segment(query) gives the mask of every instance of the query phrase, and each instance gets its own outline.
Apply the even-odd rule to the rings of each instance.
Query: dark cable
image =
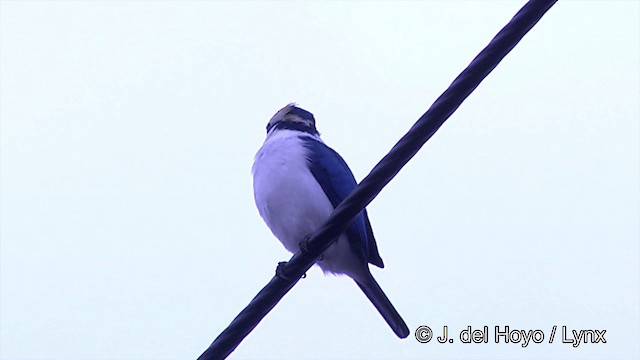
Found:
[[[303,251],[298,251],[287,263],[279,264],[276,276],[256,295],[248,305],[214,341],[208,349],[200,356],[198,360],[223,359],[227,357],[277,303],[298,281],[324,251],[329,247],[354,219],[375,197],[382,189],[420,149],[480,83],[539,20],[557,0],[530,0],[492,40],[434,103],[429,109],[398,142],[391,150],[373,169],[354,190],[334,211],[326,222],[310,236]]]

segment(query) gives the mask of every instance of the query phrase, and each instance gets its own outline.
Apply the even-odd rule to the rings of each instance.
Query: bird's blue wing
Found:
[[[311,137],[303,136],[301,139],[305,148],[309,151],[308,158],[310,170],[328,197],[334,208],[338,206],[353,190],[357,184],[355,179],[351,171],[346,163],[338,153],[321,142]],[[349,242],[353,250],[368,262],[379,267],[384,267],[383,262],[379,255],[378,251],[366,210],[363,210],[349,226],[346,231],[348,236]]]

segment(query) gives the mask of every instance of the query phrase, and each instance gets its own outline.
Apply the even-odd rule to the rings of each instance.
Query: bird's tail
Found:
[[[369,272],[367,278],[355,280],[357,284],[371,302],[376,308],[394,332],[399,338],[406,338],[409,334],[409,330],[406,324],[371,274]]]

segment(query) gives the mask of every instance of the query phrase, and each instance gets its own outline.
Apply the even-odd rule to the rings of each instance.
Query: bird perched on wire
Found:
[[[316,128],[313,114],[290,103],[277,112],[266,125],[267,136],[263,145],[256,154],[252,170],[255,200],[259,213],[273,233],[282,243],[286,249],[294,253],[299,250],[301,242],[324,223],[338,204],[356,187],[357,183],[350,169],[339,154],[324,144]],[[345,274],[353,279],[377,309],[398,337],[405,338],[410,333],[407,326],[371,274],[368,263],[383,268],[383,262],[379,254],[367,213],[364,209],[333,244],[323,254],[316,263],[325,273]]]

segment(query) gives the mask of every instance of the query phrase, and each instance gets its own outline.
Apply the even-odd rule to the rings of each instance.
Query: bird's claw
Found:
[[[285,274],[285,270],[284,268],[288,262],[284,261],[283,262],[279,262],[276,268],[276,276],[281,278],[287,281],[293,281],[295,280]],[[306,273],[305,273],[300,277],[302,278],[306,278]]]
[[[299,243],[299,247],[302,252],[306,254],[310,254],[311,252],[308,246],[308,242],[310,239],[310,235],[307,235],[304,240],[303,240]]]
[[[299,247],[302,252],[306,254],[311,254],[311,251],[308,246],[308,243],[311,237],[311,235],[307,235],[304,240],[299,243]],[[324,259],[324,254],[322,254],[315,260],[318,261],[323,261]]]
[[[285,275],[284,266],[288,263],[285,261],[281,262],[279,262],[276,269],[276,276],[281,278],[285,280],[290,280],[290,278],[289,277]]]

